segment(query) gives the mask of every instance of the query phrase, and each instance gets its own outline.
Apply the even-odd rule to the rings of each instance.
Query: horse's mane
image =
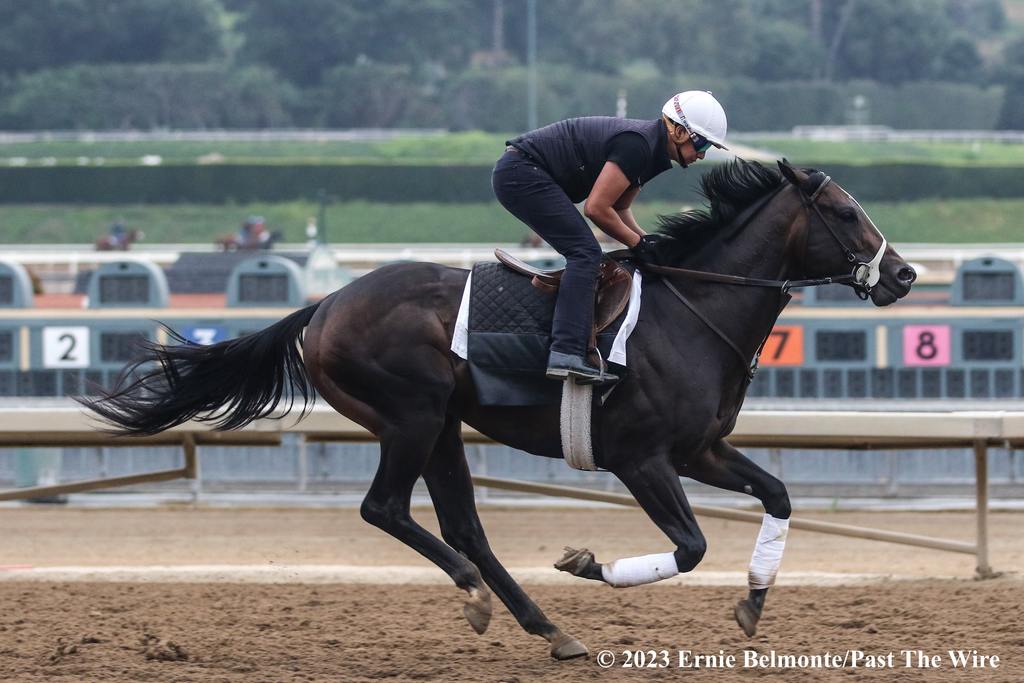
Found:
[[[670,215],[659,216],[659,232],[669,238],[661,241],[657,246],[664,263],[678,263],[698,251],[726,227],[745,209],[780,186],[784,179],[778,171],[755,162],[738,159],[719,165],[703,176],[701,180],[701,193],[708,201],[708,208],[691,210]]]

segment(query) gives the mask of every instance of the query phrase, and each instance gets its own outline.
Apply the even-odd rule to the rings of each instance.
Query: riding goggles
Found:
[[[699,134],[691,130],[690,129],[689,135],[695,150],[698,154],[706,152],[713,145],[711,141]]]

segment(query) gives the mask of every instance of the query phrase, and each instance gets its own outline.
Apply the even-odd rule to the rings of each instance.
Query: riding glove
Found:
[[[641,237],[639,242],[633,247],[630,250],[635,260],[642,264],[655,265],[662,265],[661,261],[656,249],[657,245],[664,240],[664,236],[659,234],[646,234]]]

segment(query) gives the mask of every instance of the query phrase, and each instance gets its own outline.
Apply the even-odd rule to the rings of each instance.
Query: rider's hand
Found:
[[[634,259],[641,264],[652,265],[662,265],[660,257],[657,251],[657,245],[664,240],[664,236],[659,234],[645,234],[640,239],[638,243],[630,249]]]

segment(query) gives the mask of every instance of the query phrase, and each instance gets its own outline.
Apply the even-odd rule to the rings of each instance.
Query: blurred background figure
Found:
[[[223,236],[216,239],[215,243],[225,251],[248,250],[268,250],[272,248],[274,243],[280,239],[282,235],[277,231],[272,232],[268,230],[263,217],[254,215],[248,217],[242,224],[238,232],[232,235]]]
[[[524,231],[524,232],[519,244],[523,247],[541,248],[546,246],[546,242],[535,232],[531,230]]]
[[[307,223],[305,229],[305,234],[307,238],[307,246],[311,249],[315,247],[318,243],[318,228],[315,216],[311,216],[307,218]]]
[[[110,225],[108,234],[100,236],[95,242],[95,247],[97,251],[126,251],[130,249],[132,244],[144,239],[145,235],[141,230],[137,229],[127,230],[123,222],[119,220]]]

